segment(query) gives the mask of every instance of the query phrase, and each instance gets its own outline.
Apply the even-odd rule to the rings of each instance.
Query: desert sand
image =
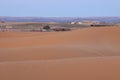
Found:
[[[120,27],[116,27],[112,26],[114,27],[99,27],[85,28],[71,31],[67,32],[0,32],[0,80],[120,80]]]

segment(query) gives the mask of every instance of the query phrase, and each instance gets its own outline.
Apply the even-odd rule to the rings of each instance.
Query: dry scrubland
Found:
[[[67,32],[45,32],[41,33],[37,32],[38,33],[20,32],[0,32],[0,80],[120,80],[120,27],[116,27],[112,26],[114,27],[99,27],[85,28],[71,31]]]

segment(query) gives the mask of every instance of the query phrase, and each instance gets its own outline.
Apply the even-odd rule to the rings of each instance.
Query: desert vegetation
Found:
[[[6,32],[4,31],[9,32],[17,31],[22,32],[42,32],[42,28],[43,29],[47,31],[68,31],[72,29],[79,28],[84,28],[89,26],[84,26],[76,24],[72,25],[68,23],[47,23],[49,22],[45,23],[40,22],[40,23],[37,22],[33,23],[35,22],[30,22],[28,23],[24,22],[20,23],[20,22],[15,23],[11,22],[13,23],[7,23],[7,22],[3,24],[0,24],[0,31],[2,32]]]
[[[35,32],[50,31],[68,31],[81,28],[94,27],[99,27],[103,26],[101,27],[105,26],[103,27],[108,26],[119,26],[119,24],[117,23],[112,24],[114,23],[105,23],[101,22],[100,24],[90,24],[92,23],[88,24],[90,23],[78,24],[81,22],[77,23],[75,21],[75,24],[71,24],[70,22],[64,23],[66,22],[62,23],[64,22],[60,23],[56,22],[5,22],[3,23],[4,22],[0,23],[0,32],[14,32],[12,31],[21,32]]]

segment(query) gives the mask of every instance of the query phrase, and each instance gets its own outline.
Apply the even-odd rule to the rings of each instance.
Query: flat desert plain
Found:
[[[120,80],[120,27],[116,27],[112,26],[114,27],[99,27],[85,28],[71,31],[67,32],[0,32],[0,80]]]

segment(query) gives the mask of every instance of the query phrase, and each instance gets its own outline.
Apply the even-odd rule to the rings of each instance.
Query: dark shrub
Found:
[[[51,26],[47,25],[42,28],[48,30],[51,28],[49,27]]]

